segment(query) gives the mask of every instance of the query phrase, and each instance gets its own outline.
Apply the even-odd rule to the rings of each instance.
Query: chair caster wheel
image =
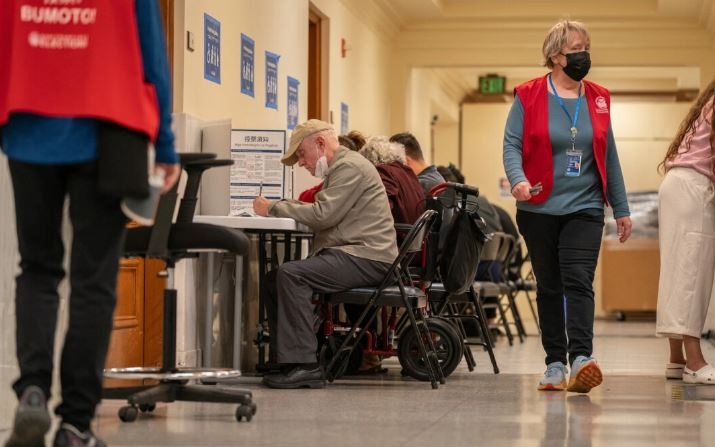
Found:
[[[249,404],[239,405],[236,410],[235,417],[238,422],[241,422],[244,418],[246,422],[250,422],[253,416],[257,412],[257,408],[256,403],[252,402]]]
[[[156,406],[156,404],[140,404],[138,408],[143,413],[149,412],[153,412],[155,410]]]
[[[139,411],[135,406],[129,405],[131,406],[125,406],[120,408],[118,412],[119,419],[123,422],[132,422],[136,420],[138,416]]]

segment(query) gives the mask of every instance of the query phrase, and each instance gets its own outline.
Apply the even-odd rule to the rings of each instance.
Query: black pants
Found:
[[[516,217],[520,232],[523,236],[530,254],[537,285],[537,304],[543,346],[546,353],[546,364],[559,361],[567,365],[567,356],[570,364],[578,355],[591,356],[593,347],[594,297],[593,282],[601,241],[604,222],[604,213],[602,209],[587,209],[575,213],[558,216],[527,212],[518,209]]]
[[[21,273],[16,277],[16,351],[21,375],[12,387],[19,396],[28,385],[40,386],[49,397],[51,386],[54,348],[59,302],[58,286],[65,275],[63,267],[64,253],[62,227],[65,196],[69,196],[69,216],[72,232],[69,280],[69,323],[62,350],[60,372],[63,400],[54,411],[65,421],[83,429],[88,427],[101,396],[103,370],[112,328],[112,319],[115,306],[118,265],[127,220],[121,212],[118,199],[97,194],[96,163],[89,163],[59,166],[31,164],[11,160],[9,164],[13,187],[16,212],[16,224]]]

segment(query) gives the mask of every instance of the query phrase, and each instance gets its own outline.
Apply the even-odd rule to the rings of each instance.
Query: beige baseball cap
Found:
[[[317,132],[334,128],[329,123],[316,119],[311,119],[296,126],[293,130],[291,134],[289,145],[287,152],[282,156],[281,161],[284,164],[290,166],[294,165],[298,161],[298,157],[296,154],[297,149],[305,138]]]

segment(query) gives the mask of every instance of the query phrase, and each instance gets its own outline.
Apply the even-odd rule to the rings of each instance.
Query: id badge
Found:
[[[567,158],[567,163],[565,175],[569,177],[576,177],[580,176],[581,170],[582,152],[581,150],[571,149],[566,152]]]

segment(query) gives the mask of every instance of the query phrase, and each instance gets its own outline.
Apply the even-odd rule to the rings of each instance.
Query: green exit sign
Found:
[[[487,74],[489,75],[479,77],[479,93],[484,94],[501,94],[505,93],[506,77],[493,74]]]

